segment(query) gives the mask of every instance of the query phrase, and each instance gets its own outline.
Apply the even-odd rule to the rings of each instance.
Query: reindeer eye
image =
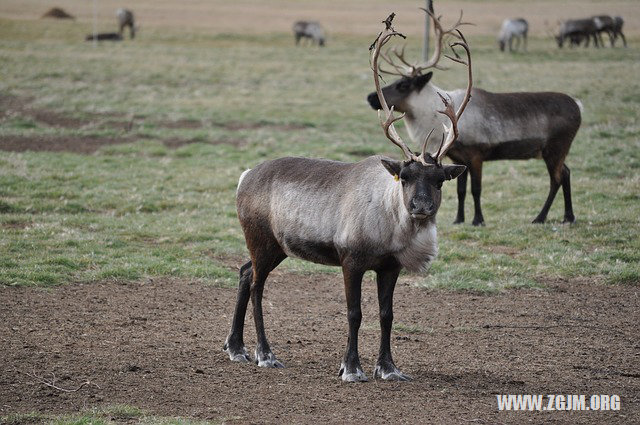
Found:
[[[404,81],[400,81],[396,86],[396,88],[400,91],[408,91],[410,86],[408,82]]]

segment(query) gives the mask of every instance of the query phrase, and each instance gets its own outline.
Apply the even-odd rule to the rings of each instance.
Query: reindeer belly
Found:
[[[486,155],[485,160],[504,160],[511,159],[515,160],[522,159],[541,158],[544,145],[544,141],[537,139],[522,139],[502,142],[489,148]]]
[[[295,235],[293,236],[284,236],[281,241],[282,248],[287,255],[299,258],[316,263],[328,265],[340,265],[339,255],[333,243],[327,243],[315,240],[305,239]]]

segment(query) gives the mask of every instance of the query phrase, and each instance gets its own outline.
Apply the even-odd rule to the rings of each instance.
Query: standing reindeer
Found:
[[[122,40],[124,29],[125,27],[129,27],[130,37],[132,40],[135,36],[136,29],[134,17],[133,12],[127,9],[119,8],[116,12],[116,16],[118,23],[119,30],[119,34]]]
[[[466,50],[469,82],[465,97],[457,111],[444,99],[445,110],[441,112],[450,120],[450,126],[445,128],[445,138],[435,156],[428,155],[424,141],[421,155],[414,154],[397,134],[393,124],[403,116],[395,117],[382,96],[377,69],[377,62],[381,47],[397,34],[391,24],[394,13],[385,21],[386,27],[371,47],[375,85],[386,117],[381,119],[385,136],[404,151],[405,161],[398,161],[385,157],[373,156],[356,163],[302,158],[283,158],[265,162],[241,174],[237,191],[237,210],[251,260],[242,266],[234,317],[224,348],[232,361],[246,362],[250,360],[243,341],[243,330],[248,300],[252,301],[257,339],[255,362],[261,367],[284,367],[271,351],[264,329],[262,303],[264,285],[268,275],[286,256],[295,256],[309,261],[342,267],[347,305],[349,330],[347,348],[341,364],[340,375],[344,382],[367,381],[358,356],[358,332],[361,322],[361,283],[366,270],[375,270],[377,278],[381,333],[379,356],[374,371],[374,378],[403,381],[410,379],[396,367],[391,355],[390,340],[393,316],[392,301],[396,281],[402,268],[415,271],[427,269],[438,252],[435,217],[441,202],[441,187],[444,182],[455,178],[465,170],[463,165],[441,165],[442,158],[454,144],[458,133],[457,122],[469,99],[472,81],[470,52],[462,37],[458,45]]]
[[[562,48],[565,42],[569,40],[570,46],[579,45],[584,39],[585,43],[585,47],[588,47],[592,38],[596,48],[599,48],[598,29],[593,19],[589,18],[588,19],[568,20],[560,23],[559,31],[555,38],[559,48]]]
[[[302,38],[307,38],[311,40],[311,44],[316,43],[321,47],[325,45],[325,33],[322,27],[319,22],[313,21],[298,21],[294,23],[292,30],[293,29],[295,40],[297,46]]]
[[[522,37],[523,43],[523,50],[527,51],[527,42],[528,24],[526,20],[522,18],[515,19],[504,19],[498,38],[499,49],[503,52],[508,44],[509,52],[513,52],[513,40],[515,39],[517,42],[515,50],[519,49]]]
[[[543,224],[560,185],[563,189],[565,207],[564,222],[575,222],[571,201],[569,168],[565,164],[565,159],[581,122],[580,108],[574,99],[564,94],[551,92],[494,93],[474,88],[468,109],[459,123],[459,140],[447,153],[454,163],[466,165],[471,177],[471,190],[474,201],[474,212],[473,225],[484,225],[480,201],[483,162],[491,160],[541,158],[545,161],[550,177],[550,190],[544,206],[533,222]],[[381,57],[395,69],[384,72],[402,77],[383,88],[382,93],[387,102],[398,111],[406,113],[405,120],[409,134],[414,141],[425,140],[430,129],[440,126],[442,118],[434,112],[443,95],[459,104],[466,95],[465,90],[446,91],[430,83],[432,72],[422,73],[429,68],[438,68],[441,52],[440,45],[443,37],[456,34],[452,31],[461,24],[461,17],[452,29],[445,30],[438,19],[432,17],[437,42],[435,51],[428,62],[413,66],[404,59],[404,51],[388,51]],[[465,171],[457,180],[458,208],[455,224],[464,222],[464,203],[466,192],[467,172]],[[373,109],[380,109],[381,105],[377,93],[370,93],[367,100]],[[396,64],[390,57],[391,52],[401,63]]]

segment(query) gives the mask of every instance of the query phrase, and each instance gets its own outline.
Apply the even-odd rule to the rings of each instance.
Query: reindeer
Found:
[[[515,50],[519,50],[521,39],[522,37],[524,51],[527,51],[527,42],[528,24],[526,20],[522,18],[518,18],[516,19],[504,19],[498,38],[498,42],[500,51],[504,51],[507,44],[509,48],[509,53],[514,51],[512,44],[514,39],[518,42]]]
[[[596,30],[596,34],[598,38],[600,45],[604,46],[603,38],[602,37],[602,33],[606,33],[610,39],[610,43],[612,47],[614,46],[615,32],[615,23],[614,19],[610,16],[606,15],[598,15],[591,18],[595,24]]]
[[[118,23],[119,29],[119,33],[122,40],[124,29],[125,27],[129,27],[130,35],[131,40],[135,37],[136,28],[133,12],[127,9],[119,8],[116,12],[116,16]]]
[[[293,26],[293,30],[295,38],[296,45],[298,45],[301,39],[306,38],[310,39],[312,44],[316,43],[321,47],[325,45],[325,33],[322,27],[319,22],[313,21],[297,21]]]
[[[574,99],[565,94],[548,92],[494,93],[474,88],[468,109],[459,124],[459,140],[446,154],[454,163],[466,165],[467,169],[457,180],[458,210],[454,223],[464,223],[464,202],[466,194],[467,174],[471,174],[471,190],[474,201],[474,216],[472,224],[476,226],[485,224],[480,201],[483,162],[491,160],[543,158],[550,176],[550,190],[544,206],[533,222],[538,223],[544,222],[560,185],[563,189],[565,208],[563,221],[571,223],[575,222],[570,191],[570,171],[564,162],[581,121],[580,108]],[[464,90],[446,91],[431,84],[432,72],[424,73],[429,68],[443,69],[438,65],[442,53],[440,47],[443,37],[452,35],[454,29],[461,25],[462,15],[452,29],[445,30],[439,20],[432,17],[436,39],[436,47],[432,56],[426,63],[413,65],[404,59],[404,50],[389,49],[381,57],[394,69],[380,71],[402,77],[383,88],[382,93],[387,102],[398,111],[406,114],[405,121],[410,137],[415,141],[424,140],[430,129],[438,126],[442,119],[433,111],[443,95],[459,104],[466,95]],[[373,109],[380,109],[381,104],[376,93],[370,93],[367,100]]]
[[[612,45],[616,41],[618,36],[622,37],[624,47],[627,47],[627,44],[626,39],[622,31],[622,29],[624,22],[623,18],[619,16],[615,16],[614,18],[613,16],[614,24],[613,30],[614,38]]]
[[[85,40],[86,41],[95,41],[93,40],[102,41],[122,41],[122,36],[118,33],[111,32],[107,33],[103,33],[91,34],[86,35]]]
[[[562,48],[565,41],[569,40],[571,45],[579,44],[585,39],[585,47],[589,47],[590,40],[592,37],[595,47],[599,48],[598,35],[597,37],[598,29],[593,19],[579,19],[577,20],[568,20],[561,23],[558,34],[554,36],[559,48]]]
[[[390,349],[390,338],[393,318],[392,301],[396,281],[402,268],[415,271],[427,269],[436,256],[438,249],[435,217],[441,202],[441,186],[445,181],[455,179],[466,167],[459,165],[442,165],[441,160],[454,143],[458,134],[457,123],[469,99],[472,81],[470,51],[463,38],[456,44],[466,50],[469,81],[465,99],[455,111],[447,99],[442,99],[446,108],[442,112],[450,121],[437,154],[433,156],[426,153],[426,140],[419,155],[411,151],[398,135],[393,124],[403,116],[395,117],[381,93],[377,64],[380,49],[392,36],[399,35],[392,26],[393,13],[385,22],[386,26],[372,46],[372,59],[375,85],[385,116],[380,115],[384,133],[389,140],[402,149],[406,160],[398,161],[387,157],[373,156],[356,163],[289,157],[265,162],[241,174],[237,190],[237,211],[251,259],[241,267],[237,301],[230,332],[223,347],[232,361],[250,362],[249,356],[243,342],[243,330],[248,300],[252,301],[257,340],[255,361],[259,367],[284,367],[271,350],[264,331],[262,303],[264,285],[269,273],[288,256],[295,256],[312,262],[342,267],[348,313],[348,342],[339,373],[344,382],[359,382],[367,380],[358,356],[358,332],[361,322],[361,282],[366,270],[375,270],[377,278],[381,333],[379,356],[373,373],[374,377],[388,380],[405,381],[410,379],[395,366]]]

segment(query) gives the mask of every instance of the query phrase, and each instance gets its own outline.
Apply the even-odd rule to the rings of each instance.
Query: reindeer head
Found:
[[[468,85],[464,99],[458,110],[454,111],[451,100],[439,95],[444,105],[444,110],[438,111],[448,117],[451,123],[450,127],[444,125],[444,135],[435,155],[431,155],[427,150],[432,130],[423,142],[421,153],[417,155],[410,150],[395,130],[394,123],[403,118],[404,114],[394,118],[394,106],[389,107],[384,90],[380,86],[378,60],[382,47],[395,35],[405,37],[396,31],[391,24],[395,14],[391,14],[384,22],[386,27],[371,46],[372,54],[372,66],[382,128],[386,137],[393,143],[402,149],[406,159],[402,162],[381,158],[382,164],[402,186],[404,202],[408,211],[414,219],[421,220],[435,216],[441,203],[441,188],[444,181],[454,179],[465,171],[466,167],[461,165],[442,165],[441,160],[458,137],[457,123],[470,98],[472,79],[470,50],[462,33],[456,30],[460,41],[451,46],[460,46],[467,52],[467,62],[457,58],[449,58],[455,61],[466,65],[468,69]],[[431,77],[431,72],[423,76],[419,73],[427,67],[411,67],[413,75],[404,75],[395,85],[384,87],[390,95],[406,93],[416,89],[417,85],[425,85]],[[442,48],[438,47],[434,57],[427,65],[435,68]],[[427,11],[434,21],[434,25],[440,30],[438,41],[442,40],[442,27],[432,13]],[[406,64],[400,53],[398,57]]]
[[[423,10],[427,13],[433,24],[435,38],[434,53],[428,61],[420,64],[411,64],[405,57],[405,49],[404,45],[399,51],[396,47],[380,52],[379,56],[393,69],[389,70],[380,67],[379,71],[386,74],[400,76],[401,78],[382,88],[382,92],[388,104],[394,107],[397,112],[407,112],[411,103],[412,96],[418,96],[422,90],[431,80],[433,73],[424,71],[431,69],[446,70],[438,64],[443,54],[444,38],[450,36],[462,40],[458,27],[469,24],[462,21],[462,12],[456,23],[446,30],[440,21],[440,17],[436,18],[433,11]],[[368,95],[367,100],[373,109],[382,109],[376,91]],[[462,62],[458,59],[443,55],[457,62]]]

